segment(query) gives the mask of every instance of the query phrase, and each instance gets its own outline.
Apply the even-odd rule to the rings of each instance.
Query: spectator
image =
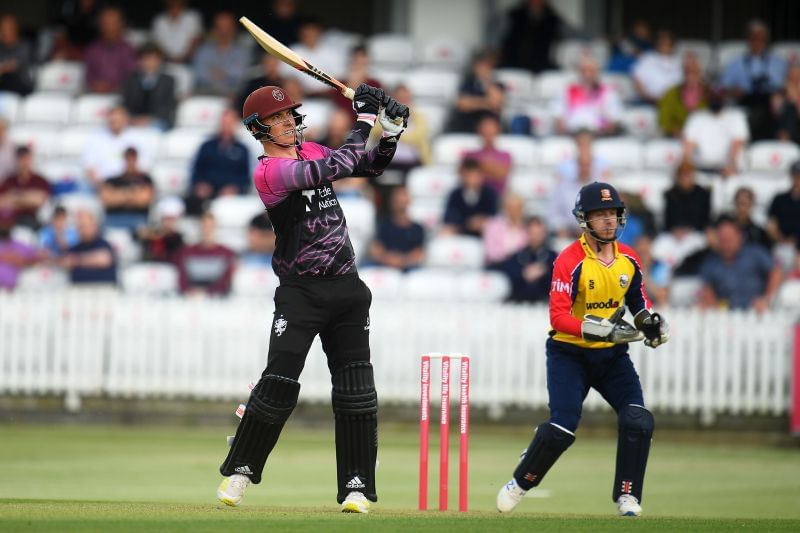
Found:
[[[675,170],[674,185],[664,193],[665,200],[664,227],[666,231],[675,232],[702,231],[710,224],[711,210],[711,195],[709,191],[696,183],[696,170],[690,162],[685,161]]]
[[[333,108],[328,119],[327,128],[323,136],[316,134],[307,135],[308,138],[321,138],[320,143],[326,146],[339,147],[345,143],[351,130],[353,112],[351,107],[350,111],[337,108]]]
[[[151,126],[161,130],[166,130],[172,127],[174,121],[175,110],[177,106],[175,94],[175,79],[163,71],[162,64],[163,59],[160,49],[155,45],[144,45],[139,52],[139,68],[126,79],[122,89],[122,99],[123,105],[131,116],[131,123],[135,126]]]
[[[299,27],[299,42],[291,46],[291,49],[311,64],[324,71],[333,77],[338,79],[342,78],[346,71],[346,55],[342,50],[324,46],[321,40],[324,29],[321,22],[315,18],[306,18]],[[284,63],[282,67],[282,75],[286,78],[294,78],[298,80],[307,96],[317,96],[324,97],[328,94],[327,86]]]
[[[668,136],[680,138],[689,114],[708,105],[708,93],[709,89],[704,79],[701,66],[695,54],[687,53],[684,58],[683,69],[683,83],[667,90],[658,102],[658,120],[661,130]]]
[[[649,25],[646,21],[640,19],[634,21],[629,36],[620,38],[619,37],[612,40],[611,55],[606,69],[610,72],[624,74],[629,74],[631,70],[640,56],[653,48],[651,29]]]
[[[32,59],[32,54],[29,45],[20,39],[19,23],[16,15],[8,13],[0,16],[0,91],[7,91],[26,96],[33,88],[33,80],[30,70]]]
[[[124,154],[126,149],[132,147],[136,149],[140,167],[149,169],[151,161],[151,155],[143,138],[134,130],[129,127],[129,116],[124,107],[116,106],[109,110],[107,117],[107,126],[97,132],[87,141],[82,158],[85,171],[91,185],[97,187],[106,179],[122,174],[125,169],[125,161]]]
[[[66,209],[60,205],[56,205],[51,216],[50,224],[42,228],[39,233],[39,244],[51,257],[56,258],[63,256],[73,246],[79,242],[79,237],[76,227],[69,222]]]
[[[575,224],[572,212],[578,193],[583,186],[604,177],[606,170],[602,161],[594,157],[591,150],[592,137],[591,133],[584,130],[576,134],[577,153],[575,162],[566,162],[559,167],[559,176],[558,185],[553,189],[548,207],[548,221],[551,229],[557,237],[562,238],[578,237],[581,233],[580,228]]]
[[[501,132],[500,119],[493,115],[486,115],[477,123],[476,131],[482,140],[482,146],[479,150],[467,152],[463,157],[477,161],[484,175],[486,185],[493,189],[499,197],[504,193],[512,165],[512,157],[509,152],[497,148],[497,139]]]
[[[652,238],[646,234],[641,234],[635,242],[634,248],[640,260],[640,266],[643,278],[644,286],[650,299],[658,308],[663,308],[669,306],[669,297],[670,269],[666,264],[654,258],[652,252]]]
[[[755,193],[750,187],[740,187],[736,192],[734,198],[734,216],[744,236],[745,242],[760,245],[769,251],[772,246],[772,242],[767,232],[753,221],[752,214],[755,201]],[[800,211],[795,212],[800,214]]]
[[[179,197],[168,197],[161,198],[156,206],[158,225],[151,227],[143,227],[138,230],[137,235],[142,245],[144,261],[161,262],[177,264],[178,256],[184,245],[184,239],[178,228],[179,221],[184,212],[184,203]]]
[[[566,182],[578,180],[581,176],[592,181],[607,181],[610,177],[610,170],[605,160],[593,153],[593,146],[594,136],[592,132],[584,129],[577,132],[574,137],[576,148],[576,157],[573,159],[567,159],[558,164],[556,173],[562,181]]]
[[[443,221],[442,234],[463,234],[477,237],[481,236],[487,220],[497,213],[498,198],[494,190],[487,186],[478,162],[471,159],[464,159],[459,166],[459,174],[462,184],[450,193],[447,200]]]
[[[268,214],[265,212],[257,215],[250,221],[247,231],[247,247],[240,257],[240,263],[246,265],[264,267],[271,267],[272,259],[275,248],[275,244],[276,236]]]
[[[653,237],[656,233],[656,227],[655,218],[653,214],[645,205],[641,196],[638,194],[630,192],[620,192],[621,197],[626,206],[627,212],[627,220],[624,232],[619,236],[618,241],[634,248],[637,241],[643,236]]]
[[[369,56],[366,47],[362,45],[354,46],[350,53],[349,67],[342,81],[349,87],[357,87],[362,83],[366,83],[371,86],[376,87],[382,87],[381,83],[369,75],[370,66],[369,61]],[[341,92],[331,88],[328,92],[335,106],[347,112],[350,117],[353,117],[353,105],[351,100],[343,96]]]
[[[532,303],[548,301],[554,261],[557,255],[547,244],[547,229],[540,217],[531,217],[526,224],[526,246],[500,262],[492,264],[487,268],[505,273],[511,282],[512,289],[508,300],[514,302],[527,302]]]
[[[453,111],[449,120],[448,131],[455,132],[474,132],[482,118],[488,115],[492,115],[499,118],[502,112],[505,100],[504,90],[501,84],[495,81],[493,72],[496,65],[496,56],[493,52],[486,50],[479,53],[473,58],[470,70],[461,82]]]
[[[224,296],[230,292],[236,259],[235,253],[226,247],[216,242],[215,235],[215,219],[209,211],[201,216],[201,235],[199,244],[184,247],[178,255],[177,268],[178,266],[180,290],[183,294],[194,295],[209,295]]]
[[[71,2],[62,2],[61,11],[56,21],[56,28],[51,58],[52,60],[75,61],[82,61],[86,47],[98,37],[98,16],[100,9],[98,0],[79,0]]]
[[[262,28],[280,42],[288,46],[291,46],[298,42],[299,29],[302,21],[300,17],[297,13],[297,2],[294,0],[273,0],[271,3],[271,9],[262,11],[267,15],[259,17],[254,17],[254,21]]]
[[[409,193],[405,187],[401,186],[395,188],[392,194],[390,204],[390,215],[379,225],[376,237],[370,246],[369,250],[372,261],[380,265],[407,271],[421,266],[424,259],[424,247],[425,235],[423,227],[410,219],[408,212],[410,201]]]
[[[16,147],[14,143],[8,136],[8,121],[0,116],[0,182],[16,172]]]
[[[79,210],[76,215],[76,220],[79,237],[79,242],[70,248],[67,253],[59,260],[59,264],[70,272],[70,279],[73,284],[110,284],[115,285],[117,281],[117,266],[116,257],[112,247],[107,241],[100,236],[98,223],[94,214],[86,210]]]
[[[52,192],[48,181],[33,172],[33,157],[29,148],[20,146],[17,150],[17,172],[0,183],[0,208],[5,207],[13,210],[17,224],[29,227],[38,230],[39,224],[37,217],[38,210],[47,202]]]
[[[217,13],[214,17],[210,40],[200,45],[193,59],[193,69],[195,77],[196,88],[198,92],[231,97],[243,82],[250,62],[250,54],[248,50],[236,42],[237,24],[232,13],[226,11]]]
[[[553,103],[553,114],[556,119],[556,129],[558,133],[563,134],[574,132],[580,129],[587,129],[599,135],[612,135],[620,132],[620,122],[623,109],[619,95],[613,87],[600,81],[597,61],[588,56],[581,58],[579,66],[579,80],[569,85],[562,96]]]
[[[410,89],[400,82],[390,94],[398,102],[409,107],[410,114],[408,122],[408,126],[399,140],[397,149],[394,157],[388,168],[400,170],[404,172],[417,166],[430,164],[431,160],[430,130],[426,115],[420,109],[413,105],[413,98]],[[376,141],[382,130],[378,123],[372,131]]]
[[[767,230],[770,237],[776,244],[794,248],[800,241],[800,160],[790,166],[790,173],[792,177],[792,186],[787,192],[776,195],[773,199],[768,211],[768,221]]]
[[[752,308],[759,312],[767,310],[777,293],[781,280],[781,269],[767,251],[757,245],[746,243],[739,227],[733,217],[723,216],[716,222],[717,249],[706,258],[701,266],[700,275],[704,284],[701,294],[700,305],[704,308],[721,307],[735,309],[743,309]]]
[[[235,109],[240,112],[244,106],[244,102],[251,92],[263,86],[283,86],[284,81],[280,73],[280,65],[282,64],[280,60],[268,53],[262,53],[260,60],[260,70],[257,76],[247,80],[238,94]],[[350,114],[352,115],[352,105]]]
[[[655,104],[670,88],[681,83],[682,79],[681,62],[679,57],[674,51],[674,40],[672,34],[665,30],[660,30],[657,35],[656,46],[655,50],[644,53],[638,60],[633,68],[633,79],[638,96],[645,103]]]
[[[196,215],[200,213],[207,202],[217,197],[247,193],[250,187],[250,155],[246,146],[236,138],[236,131],[239,121],[239,114],[231,109],[226,109],[221,116],[218,132],[201,145],[192,165],[190,197],[187,201],[187,213]]]
[[[769,28],[760,20],[753,20],[748,24],[747,33],[748,51],[725,65],[721,77],[721,84],[726,90],[729,96],[737,100],[739,105],[747,108],[749,122],[753,140],[767,139],[773,136],[774,125],[771,119],[770,106],[771,94],[779,90],[782,86],[786,77],[787,63],[784,58],[769,51]]]
[[[151,27],[151,34],[155,43],[163,52],[168,61],[179,63],[188,63],[193,55],[202,38],[204,29],[201,15],[198,11],[187,8],[187,0],[164,0],[165,10],[157,15],[153,19]]]
[[[134,49],[124,38],[125,27],[122,11],[115,7],[106,7],[99,13],[99,23],[100,37],[89,45],[85,54],[85,77],[86,87],[89,92],[100,93],[113,93],[119,91],[123,83],[136,68],[136,54]]]
[[[20,272],[26,267],[34,264],[44,258],[43,253],[30,246],[13,240],[11,233],[15,223],[13,211],[5,208],[0,208],[0,289],[11,290],[15,288]]]
[[[124,154],[126,167],[123,173],[102,183],[100,190],[100,197],[106,213],[105,223],[106,227],[123,228],[133,230],[146,224],[150,206],[155,196],[155,192],[152,178],[139,168],[136,148],[127,148]]]
[[[543,71],[557,68],[551,59],[553,47],[559,38],[564,25],[561,18],[546,0],[527,0],[520,3],[508,12],[508,29],[502,40],[502,62],[503,66],[527,69],[537,74]]]
[[[527,238],[524,217],[524,202],[521,197],[510,192],[504,197],[502,213],[490,218],[486,223],[483,232],[483,241],[486,263],[495,263],[505,259],[525,246]]]
[[[773,95],[772,107],[777,121],[777,138],[781,140],[793,142],[800,145],[800,65],[792,64],[788,69],[785,83],[782,90]]]
[[[749,137],[748,125],[743,115],[737,110],[723,110],[722,94],[713,90],[709,96],[708,110],[698,109],[690,114],[683,131],[683,155],[689,157],[700,170],[715,173],[726,177],[737,173],[743,148]]]

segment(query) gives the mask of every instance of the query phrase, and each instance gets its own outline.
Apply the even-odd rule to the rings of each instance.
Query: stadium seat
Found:
[[[19,226],[19,225],[12,228],[11,233],[11,239],[14,241],[20,242],[29,246],[38,247],[38,237],[36,231],[26,226]]]
[[[362,35],[358,33],[347,32],[337,28],[328,28],[323,33],[320,39],[320,45],[326,48],[332,47],[333,49],[346,50],[351,50],[362,43],[363,39]],[[256,45],[254,39],[248,34],[246,37],[252,47]]]
[[[27,292],[41,292],[54,293],[66,288],[69,286],[69,276],[65,271],[51,266],[43,266],[41,265],[28,268],[22,271],[17,280],[16,290]]]
[[[747,45],[745,41],[741,40],[732,40],[730,41],[723,41],[717,45],[715,57],[715,64],[714,68],[719,72],[722,72],[727,64],[735,58],[743,54],[747,49]]]
[[[436,237],[429,242],[426,248],[426,257],[425,266],[430,267],[456,269],[460,270],[473,269],[482,269],[484,260],[484,253],[482,243],[478,237],[460,236],[442,236]]]
[[[103,231],[103,236],[111,245],[115,252],[120,266],[125,266],[140,260],[141,258],[141,246],[134,240],[130,230],[119,228],[108,228]]]
[[[595,59],[601,68],[606,64],[609,56],[609,47],[607,42],[602,39],[597,39],[590,41],[579,39],[564,39],[556,45],[555,56],[556,63],[561,69],[570,70],[575,69],[578,65],[581,58],[587,55]]]
[[[369,267],[359,268],[359,276],[366,284],[370,289],[374,298],[381,299],[392,299],[402,296],[403,279],[404,275],[401,271],[393,268],[376,266]]]
[[[177,63],[164,63],[164,72],[172,76],[175,80],[175,94],[176,98],[181,99],[188,97],[192,94],[194,87],[194,75],[192,70],[189,66]]]
[[[571,71],[545,71],[540,74],[537,79],[536,98],[550,101],[562,96],[570,84],[577,80],[577,75]]]
[[[713,59],[712,46],[708,41],[687,39],[680,39],[675,46],[675,52],[682,60],[687,52],[691,52],[696,56],[704,72],[708,73],[712,66]]]
[[[435,232],[441,224],[444,213],[446,200],[443,198],[413,198],[409,208],[409,215],[412,220],[422,225],[428,233]]]
[[[540,154],[541,164],[546,167],[552,167],[557,165],[566,160],[574,158],[577,152],[575,141],[570,137],[549,137],[541,140],[540,145]]]
[[[800,149],[794,142],[766,141],[759,141],[751,144],[747,149],[747,159],[749,163],[749,169],[759,171],[768,171],[785,174],[792,163],[800,159]]]
[[[82,181],[85,177],[84,171],[81,164],[75,160],[49,158],[37,167],[38,172],[51,184],[59,184],[74,183]]]
[[[656,139],[645,142],[643,150],[644,167],[650,169],[655,169],[672,170],[680,164],[683,156],[681,141],[673,139]]]
[[[395,87],[404,81],[406,71],[405,69],[390,65],[382,65],[378,66],[372,65],[370,68],[370,76],[380,82],[383,87]]]
[[[55,156],[67,159],[79,160],[86,149],[88,140],[93,136],[96,128],[84,126],[77,126],[64,129],[59,133],[57,140],[57,145],[55,148]]]
[[[520,111],[511,110],[507,120],[512,118],[517,115],[522,115],[527,116],[531,123],[531,132],[535,137],[545,138],[552,137],[555,133],[555,117],[552,110],[549,106],[534,103],[526,105]]]
[[[650,106],[634,106],[625,109],[622,116],[622,123],[628,134],[634,137],[642,139],[647,139],[659,136],[658,118],[656,110]]]
[[[702,285],[702,280],[698,277],[676,277],[671,280],[669,291],[669,302],[671,307],[692,307],[697,303]]]
[[[243,231],[250,222],[252,218],[265,211],[264,205],[258,197],[254,195],[249,195],[245,196],[240,195],[236,196],[226,196],[217,198],[212,201],[209,209],[215,218],[218,228],[237,228]]]
[[[65,61],[51,61],[39,67],[36,75],[35,90],[40,91],[65,93],[69,95],[77,95],[82,91],[83,87],[85,66],[81,62]]]
[[[44,163],[51,156],[55,154],[56,150],[56,142],[58,138],[58,131],[52,127],[41,125],[15,125],[9,129],[9,137],[15,145],[27,146],[33,153],[37,165]]]
[[[527,214],[534,215],[542,215],[547,212],[547,208],[553,189],[557,183],[555,176],[545,171],[516,171],[511,174],[508,185],[508,190],[522,197],[525,202],[525,210]]]
[[[403,277],[403,287],[402,294],[405,300],[416,300],[442,302],[453,301],[457,299],[459,294],[456,275],[446,270],[438,269],[419,268],[408,273]]]
[[[617,92],[620,98],[624,101],[632,101],[636,99],[636,93],[633,81],[629,75],[613,73],[603,73],[601,76],[601,81],[613,87]]]
[[[434,139],[432,149],[434,162],[438,164],[447,165],[458,165],[466,152],[479,149],[481,146],[481,140],[476,134],[472,134],[452,133],[453,134],[444,134]]]
[[[449,71],[426,69],[415,69],[407,73],[405,77],[405,82],[413,95],[414,100],[418,102],[451,104],[457,96],[460,77],[458,73]]]
[[[115,95],[91,94],[86,94],[78,97],[75,101],[73,106],[71,123],[74,125],[98,125],[105,124],[108,112],[113,106],[119,102],[119,97]]]
[[[150,40],[150,33],[148,29],[132,28],[128,28],[125,33],[124,39],[135,49],[139,48]]]
[[[180,102],[177,109],[175,127],[203,129],[209,131],[216,130],[219,124],[220,118],[224,110],[228,105],[226,99],[222,97],[210,96],[192,96]]]
[[[419,45],[417,53],[417,61],[421,66],[429,68],[440,68],[460,72],[466,65],[469,59],[468,54],[469,48],[465,43],[458,39],[447,36],[438,36],[438,37],[424,42]]]
[[[65,125],[70,121],[71,115],[72,100],[70,96],[66,94],[48,93],[32,93],[22,101],[20,121],[25,124],[40,124],[55,128]]]
[[[299,108],[299,112],[306,115],[303,123],[308,127],[306,135],[311,138],[316,138],[320,139],[326,137],[329,119],[333,110],[333,105],[329,99],[317,98],[308,98],[302,102],[302,106]]]
[[[21,97],[15,93],[3,91],[0,91],[0,117],[12,125],[17,119],[21,105]]]
[[[123,269],[120,279],[122,287],[125,292],[133,294],[154,296],[161,295],[166,296],[176,294],[179,290],[179,276],[177,268],[171,264],[143,262],[131,265]]]
[[[790,190],[791,186],[791,179],[788,174],[778,175],[750,172],[727,178],[731,181],[731,186],[724,190],[727,195],[725,199],[725,205],[731,210],[734,206],[733,201],[736,190],[740,187],[748,187],[754,192],[755,196],[754,215],[757,215],[758,223],[766,223],[767,211],[773,199],[777,195]]]
[[[665,202],[664,193],[673,185],[673,180],[669,173],[656,171],[637,171],[618,175],[614,177],[613,182],[617,189],[621,192],[625,192],[639,196],[642,200],[647,208],[659,219],[665,208]]]
[[[181,196],[185,195],[188,191],[190,176],[189,162],[172,162],[168,161],[158,161],[154,166],[151,174],[158,196],[174,195]]]
[[[529,136],[505,134],[498,136],[496,144],[498,149],[507,151],[511,153],[513,165],[514,167],[525,166],[531,167],[536,166],[539,162],[539,154],[537,142]]]
[[[61,195],[58,199],[58,203],[64,207],[71,216],[78,211],[83,210],[88,211],[94,214],[98,221],[102,221],[104,214],[104,209],[100,201],[98,196],[89,193],[76,192]]]
[[[783,308],[800,309],[800,279],[790,279],[783,283],[778,292],[775,303],[778,308]]]
[[[466,271],[458,275],[457,282],[458,300],[466,302],[480,302],[484,303],[501,302],[507,298],[511,292],[511,284],[507,276],[499,272],[485,271]]]
[[[179,129],[175,128],[166,132],[163,136],[161,143],[161,157],[165,159],[170,159],[184,161],[189,161],[195,156],[202,143],[208,140],[209,136],[207,132],[202,132],[198,131],[193,128],[185,128]]]
[[[415,104],[414,107],[425,119],[427,123],[429,138],[434,138],[442,133],[446,125],[450,110],[447,105],[439,104],[428,102],[430,103]]]
[[[504,86],[506,97],[513,103],[520,103],[532,100],[536,97],[535,88],[535,79],[533,75],[529,70],[518,68],[499,68],[494,71],[495,79]]]
[[[378,34],[372,36],[367,39],[366,45],[371,63],[382,66],[387,65],[397,68],[406,68],[413,62],[414,56],[414,49],[412,40],[406,34]]]
[[[356,237],[368,242],[375,233],[375,205],[370,201],[363,198],[339,198],[339,204],[345,215],[349,232]]]
[[[234,296],[241,298],[258,298],[256,299],[267,301],[273,298],[275,291],[279,284],[279,280],[273,271],[271,267],[265,266],[239,265],[235,270],[232,283],[232,292]]]
[[[450,165],[437,165],[435,166],[424,166],[416,167],[409,171],[407,178],[407,188],[412,198],[434,198],[444,203],[446,196],[458,185],[459,181],[458,175],[454,166]]]
[[[800,41],[785,41],[781,42],[773,43],[771,47],[772,52],[783,56],[790,63],[796,64],[800,63]]]
[[[618,169],[637,169],[642,167],[642,146],[640,141],[635,138],[621,138],[603,138],[595,140],[593,146],[593,153],[602,159],[613,168]]]

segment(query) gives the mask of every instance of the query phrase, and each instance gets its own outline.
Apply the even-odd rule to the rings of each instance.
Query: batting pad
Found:
[[[514,472],[514,478],[522,489],[529,490],[538,485],[563,452],[575,442],[575,435],[550,423],[542,423],[537,429],[532,441]]]
[[[643,482],[654,428],[654,419],[651,413],[642,406],[634,405],[627,405],[620,409],[618,416],[619,423],[615,481],[612,492],[612,499],[615,503],[621,494],[630,494],[642,501]]]

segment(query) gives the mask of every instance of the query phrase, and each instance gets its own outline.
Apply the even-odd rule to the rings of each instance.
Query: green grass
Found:
[[[509,517],[493,513],[495,492],[510,476],[518,455],[530,439],[529,430],[476,428],[471,438],[470,514],[415,511],[418,455],[416,428],[392,426],[382,428],[378,475],[380,501],[369,516],[341,515],[335,502],[335,462],[332,428],[309,429],[290,423],[268,464],[263,484],[250,488],[243,507],[233,509],[217,504],[213,494],[220,478],[217,469],[226,452],[224,436],[234,429],[97,426],[0,426],[0,531],[248,531],[252,529],[346,531],[369,529],[390,530],[476,531],[533,529],[537,531],[602,531],[616,529],[659,531],[800,531],[800,449],[654,441],[647,477],[643,519],[618,519],[610,497],[616,442],[604,439],[579,439],[552,470],[542,486]],[[450,502],[457,505],[457,439],[452,439]],[[430,506],[436,506],[436,449],[432,449]]]

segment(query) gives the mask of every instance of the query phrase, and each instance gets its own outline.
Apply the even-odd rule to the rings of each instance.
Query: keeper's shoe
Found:
[[[359,513],[364,514],[369,513],[370,503],[368,499],[360,492],[354,491],[349,493],[341,505],[341,512],[346,513]]]
[[[498,511],[502,513],[508,513],[512,511],[525,495],[527,491],[520,488],[515,479],[513,479],[503,486],[498,493],[496,500],[496,506]]]
[[[617,501],[618,514],[621,516],[626,516],[637,517],[641,515],[642,509],[636,497],[628,494],[622,494]]]
[[[247,476],[239,474],[234,474],[223,479],[217,490],[217,498],[223,503],[230,506],[238,506],[243,498],[245,490],[250,484],[250,480]]]

